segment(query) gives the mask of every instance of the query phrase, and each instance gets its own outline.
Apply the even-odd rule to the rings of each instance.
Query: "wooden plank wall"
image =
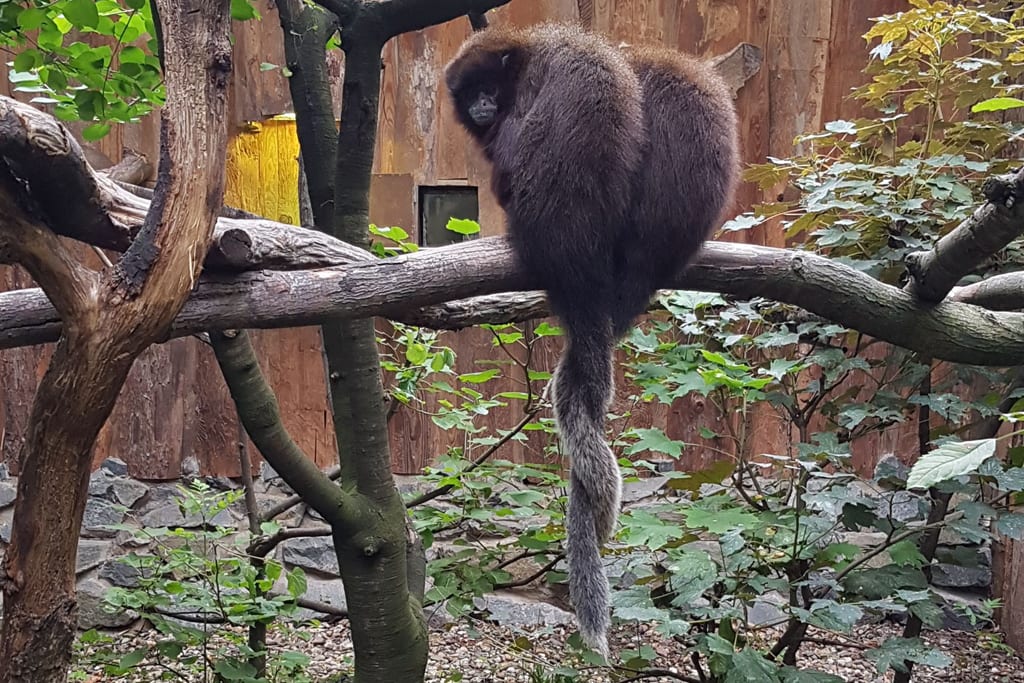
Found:
[[[856,111],[844,95],[861,80],[867,49],[861,37],[871,17],[906,7],[905,0],[516,0],[492,14],[493,22],[526,25],[549,19],[579,21],[626,43],[654,42],[709,56],[726,52],[742,41],[761,46],[766,60],[762,69],[739,93],[744,158],[750,162],[791,153],[795,135],[820,128],[825,121]],[[499,234],[504,228],[501,213],[488,190],[487,168],[454,121],[438,76],[470,29],[462,20],[395,39],[385,48],[380,123],[371,200],[371,221],[415,230],[417,191],[419,185],[468,184],[480,187],[480,216],[484,234]],[[95,459],[115,455],[128,461],[133,476],[173,480],[185,469],[213,475],[237,475],[234,412],[208,348],[188,338],[152,348],[136,364],[109,425],[102,434]],[[294,138],[287,121],[265,121],[289,109],[287,85],[279,70],[259,71],[260,62],[281,63],[280,30],[272,0],[259,0],[263,21],[236,26],[232,122],[235,132],[229,164],[228,202],[294,223]],[[334,459],[329,407],[323,392],[323,366],[316,329],[260,332],[257,336],[262,362],[279,394],[282,410],[296,437],[325,467]],[[0,458],[14,465],[35,386],[48,358],[48,347],[0,351]],[[437,429],[425,414],[403,408],[393,418],[392,443],[395,472],[416,472],[457,442],[457,435]],[[664,407],[640,409],[633,423],[662,425],[672,437],[697,442],[702,425],[721,431],[723,416],[701,397]],[[95,149],[115,161],[125,146],[157,158],[158,128],[154,119],[117,129]],[[474,371],[495,357],[490,336],[480,330],[442,335],[458,354],[460,372]],[[785,452],[791,437],[774,416],[766,413],[753,419],[751,440],[757,452]],[[868,470],[880,453],[901,450],[912,430],[894,429],[892,433],[857,446],[857,462]],[[543,442],[533,439],[510,448],[505,455],[521,461],[542,458]],[[730,238],[782,246],[781,231],[770,227]],[[736,201],[737,210],[782,191],[743,186]],[[8,290],[32,285],[19,268],[0,268],[0,287]],[[714,460],[712,450],[696,446],[688,450],[679,466],[694,469]],[[512,426],[519,416],[499,410],[481,421],[486,428]],[[537,362],[550,368],[559,353],[554,339],[538,348]],[[629,392],[620,380],[619,409]],[[5,73],[0,75],[0,91],[10,92]],[[335,77],[340,78],[342,63],[331,63]],[[95,259],[83,248],[83,259]]]

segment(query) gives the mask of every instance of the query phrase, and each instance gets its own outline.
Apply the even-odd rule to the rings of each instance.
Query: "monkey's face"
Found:
[[[480,89],[466,108],[467,113],[474,124],[481,128],[487,128],[491,126],[497,118],[499,89],[495,86],[488,86]]]
[[[471,50],[457,57],[446,70],[446,81],[460,122],[473,134],[479,138],[485,138],[490,130],[496,126],[512,106],[512,95],[515,78],[513,58],[509,50],[491,51]]]

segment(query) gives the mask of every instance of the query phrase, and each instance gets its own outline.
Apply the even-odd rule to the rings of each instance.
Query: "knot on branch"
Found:
[[[1004,207],[1008,209],[1013,208],[1024,193],[1024,173],[1016,172],[1012,174],[992,177],[985,180],[982,187],[982,193],[989,202],[995,205]]]

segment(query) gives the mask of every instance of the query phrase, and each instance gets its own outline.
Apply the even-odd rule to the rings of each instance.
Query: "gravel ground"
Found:
[[[431,632],[431,654],[426,681],[430,683],[461,681],[476,683],[534,683],[530,673],[538,669],[550,673],[559,665],[575,663],[564,643],[569,631],[562,627],[516,630],[487,623],[463,621],[453,625],[433,628]],[[997,634],[983,633],[945,632],[928,632],[924,637],[931,646],[940,648],[953,658],[953,664],[945,670],[917,667],[913,683],[934,683],[956,681],[975,683],[1024,683],[1024,660],[1003,647]],[[347,680],[341,676],[350,667],[352,651],[347,625],[336,624],[305,627],[273,636],[274,646],[304,652],[312,658],[310,673],[314,680],[326,683]],[[836,643],[810,642],[801,649],[799,664],[804,668],[813,668],[839,676],[850,683],[885,683],[892,680],[892,675],[878,675],[873,663],[862,657],[862,649]],[[684,677],[654,676],[642,679],[654,683],[672,683],[695,675],[678,644],[651,636],[646,626],[618,628],[612,635],[615,645],[627,648],[649,643],[660,656],[656,666]],[[894,625],[871,625],[842,640],[874,647],[899,632]],[[118,650],[152,644],[153,631],[124,632],[118,639]],[[157,680],[154,672],[129,678],[114,679],[88,669],[87,681],[94,683],[117,680],[135,682]],[[589,670],[585,679],[591,683],[605,683],[611,679],[597,670]],[[516,649],[513,642],[526,635],[533,644],[526,650]],[[829,637],[812,631],[811,636]]]

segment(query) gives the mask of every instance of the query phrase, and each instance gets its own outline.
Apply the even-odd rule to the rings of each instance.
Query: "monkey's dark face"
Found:
[[[485,138],[490,130],[499,123],[513,106],[515,75],[515,60],[512,51],[471,51],[462,55],[450,64],[446,73],[446,81],[454,102],[456,113],[460,121],[471,133],[479,138]]]
[[[498,112],[498,100],[500,92],[497,86],[484,86],[477,92],[476,97],[469,101],[466,110],[471,120],[480,128],[488,128],[496,121]]]

